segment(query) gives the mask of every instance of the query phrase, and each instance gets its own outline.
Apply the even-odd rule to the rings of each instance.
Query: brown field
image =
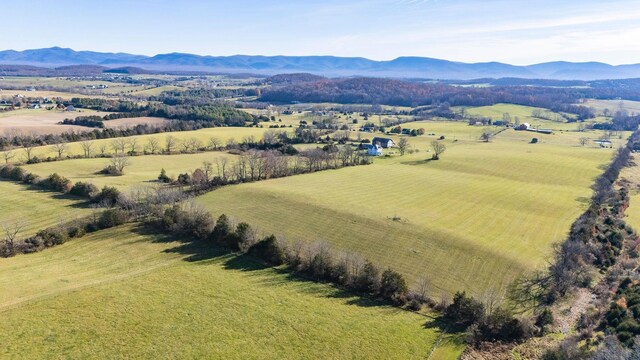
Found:
[[[35,109],[22,109],[4,113],[0,113],[0,133],[8,134],[12,133],[19,134],[58,134],[70,131],[87,131],[86,127],[70,125],[58,125],[57,123],[67,118],[74,118],[80,116],[98,115],[103,116],[109,113],[90,110],[79,110],[74,112],[70,112],[57,110]]]
[[[110,120],[104,122],[106,128],[114,129],[118,129],[132,127],[137,125],[146,124],[157,126],[166,124],[171,121],[163,118],[149,117],[137,117],[135,118],[126,118]]]
[[[28,134],[32,135],[51,134],[60,134],[66,132],[74,131],[78,132],[91,131],[92,128],[74,125],[61,125],[57,123],[68,118],[72,119],[81,116],[97,115],[103,116],[109,113],[84,109],[73,112],[56,110],[35,109],[23,109],[4,113],[0,113],[0,135],[7,134]],[[106,127],[116,129],[129,127],[141,124],[147,124],[160,125],[169,120],[159,118],[143,117],[136,118],[127,118],[105,121]]]
[[[90,97],[95,98],[97,97],[102,98],[106,97],[98,95],[96,96],[71,92],[54,91],[44,90],[29,91],[19,90],[0,90],[0,97],[7,97],[9,98],[19,94],[29,98],[48,98],[52,99],[59,98],[65,100],[69,100],[73,98],[88,98]]]

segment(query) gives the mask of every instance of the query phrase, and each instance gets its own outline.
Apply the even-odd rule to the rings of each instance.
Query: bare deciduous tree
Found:
[[[446,145],[440,141],[434,139],[431,143],[431,147],[433,151],[432,158],[434,160],[438,160],[441,154],[443,154],[446,150]]]
[[[157,154],[155,153],[159,151],[159,143],[158,139],[154,137],[150,137],[148,140],[147,144],[147,148],[150,153],[153,154]]]
[[[26,161],[30,163],[33,158],[33,154],[34,148],[32,144],[29,144],[24,146],[23,150],[25,154]]]
[[[115,154],[116,155],[120,154],[122,155],[124,154],[126,150],[127,142],[125,139],[121,138],[117,138],[113,140],[112,139],[111,146]]]
[[[218,149],[222,143],[221,142],[219,138],[215,137],[211,137],[209,140],[209,145],[212,150],[218,150]]]
[[[67,147],[66,143],[62,142],[61,143],[55,144],[52,146],[53,152],[54,150],[57,154],[58,159],[62,158],[63,155],[67,149]]]
[[[203,169],[205,176],[205,178],[207,182],[210,181],[212,173],[213,173],[213,165],[211,162],[207,161],[203,162]]]
[[[100,156],[103,157],[105,156],[107,148],[107,144],[103,142],[101,144],[100,142],[99,148]]]
[[[15,254],[15,247],[18,235],[26,227],[26,223],[23,221],[17,221],[11,224],[6,223],[2,224],[4,234],[5,256],[11,256]]]
[[[426,277],[422,277],[418,279],[415,289],[416,294],[419,296],[421,301],[426,301],[428,297],[428,292],[431,286],[431,284],[428,278]]]
[[[399,151],[401,156],[403,156],[405,153],[407,149],[408,145],[408,140],[404,137],[400,139],[396,145]]]
[[[176,145],[176,139],[175,137],[171,135],[167,135],[165,141],[165,149],[167,153],[172,153]]]
[[[8,164],[9,161],[15,157],[15,153],[11,150],[6,150],[8,151],[3,152],[3,157],[5,161],[5,164]]]
[[[480,134],[480,139],[485,142],[489,142],[493,136],[494,135],[491,130],[492,129],[484,129],[481,135]]]
[[[81,141],[80,144],[83,150],[85,159],[86,158],[90,158],[92,155],[92,151],[93,143],[89,141]]]
[[[128,142],[129,148],[130,149],[129,153],[133,155],[134,154],[137,152],[138,144],[138,139],[136,138],[130,138]]]
[[[584,137],[580,137],[579,140],[579,142],[581,146],[585,146],[588,143],[589,139],[590,138]]]
[[[112,158],[111,159],[111,165],[121,174],[125,173],[124,172],[125,167],[129,166],[130,165],[129,158],[126,156],[120,155]]]

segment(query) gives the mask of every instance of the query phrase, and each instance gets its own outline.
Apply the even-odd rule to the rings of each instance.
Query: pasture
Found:
[[[0,357],[27,359],[48,357],[52,354],[64,358],[118,358],[125,354],[131,358],[214,358],[237,359],[269,358],[394,359],[424,359],[431,351],[440,333],[431,318],[371,302],[327,285],[304,281],[275,269],[264,267],[250,260],[186,245],[170,238],[145,234],[137,228],[125,226],[88,235],[40,253],[0,260],[0,311],[3,319],[0,330],[5,336],[0,349]],[[459,355],[463,347],[446,335],[431,359],[452,359]]]
[[[0,180],[0,225],[5,224],[11,226],[17,222],[23,222],[25,226],[18,238],[23,238],[34,234],[38,231],[48,227],[67,222],[75,218],[89,215],[93,210],[89,208],[84,200],[47,191],[33,189],[23,185],[8,181]]]
[[[165,148],[168,135],[176,141],[174,151],[178,151],[182,148],[181,144],[185,141],[194,139],[203,146],[206,146],[212,138],[217,139],[221,145],[225,145],[232,141],[236,142],[241,142],[243,138],[252,136],[257,139],[261,139],[265,131],[271,130],[264,128],[232,127],[220,127],[216,128],[209,128],[192,131],[188,131],[142,135],[123,138],[127,143],[126,151],[130,151],[130,143],[135,142],[137,152],[141,152],[149,143],[150,139],[155,139],[161,148]],[[101,154],[103,149],[105,154],[114,154],[113,146],[114,139],[91,140],[92,145],[92,151],[94,155]],[[58,156],[52,146],[48,145],[33,148],[33,155],[39,158],[44,159]],[[65,156],[79,156],[84,154],[83,149],[80,142],[67,143],[67,148],[65,152]],[[20,162],[25,161],[26,155],[23,149],[13,149],[15,156],[12,162]]]
[[[620,178],[630,182],[630,197],[629,206],[625,211],[626,218],[625,222],[637,231],[640,231],[640,188],[637,186],[640,185],[640,166],[637,165],[640,158],[637,154],[632,154],[633,165],[623,168],[620,174]]]
[[[181,173],[191,173],[197,168],[203,168],[203,162],[207,161],[215,164],[216,159],[226,158],[232,161],[236,156],[223,152],[218,151],[193,154],[159,155],[133,156],[129,158],[130,165],[125,168],[124,175],[120,176],[114,176],[97,173],[111,163],[109,158],[76,159],[27,165],[23,166],[25,170],[43,177],[56,172],[68,178],[74,182],[82,181],[92,183],[100,188],[104,186],[114,186],[122,190],[126,190],[138,186],[153,186],[158,184],[157,179],[162,168],[166,170],[167,176],[174,179]]]
[[[588,99],[582,105],[594,108],[598,114],[602,114],[602,112],[607,108],[612,115],[619,110],[625,110],[630,113],[640,114],[640,101],[622,100],[606,100]]]
[[[612,156],[612,150],[578,145],[578,137],[599,138],[600,132],[541,134],[505,130],[488,143],[480,142],[477,137],[483,129],[461,123],[421,122],[414,125],[445,136],[446,152],[439,161],[425,161],[432,155],[426,151],[434,136],[409,137],[410,147],[420,149],[418,153],[374,159],[375,164],[227,187],[207,194],[198,199],[216,216],[223,212],[239,221],[247,221],[264,233],[273,233],[291,240],[326,241],[338,249],[358,252],[376,263],[394,268],[407,276],[411,285],[423,275],[432,281],[432,295],[438,297],[441,291],[449,293],[464,289],[478,296],[492,288],[502,291],[515,278],[526,272],[543,267],[554,242],[563,240],[572,222],[583,210],[591,193],[592,182]],[[529,144],[532,137],[540,138],[539,144]]]
[[[513,123],[517,117],[520,123],[526,122],[537,128],[543,128],[552,129],[556,131],[577,131],[579,123],[567,123],[565,118],[559,118],[559,121],[542,119],[531,116],[534,110],[546,112],[550,116],[559,116],[560,114],[554,113],[546,109],[512,104],[497,104],[492,106],[470,107],[465,108],[466,114],[491,118],[493,120],[502,120],[505,113],[509,114]],[[585,125],[597,121],[605,121],[599,118],[585,121]],[[461,111],[462,107],[457,107],[455,111]],[[572,114],[570,117],[574,117]]]

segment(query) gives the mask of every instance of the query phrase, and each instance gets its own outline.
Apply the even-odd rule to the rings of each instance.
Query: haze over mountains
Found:
[[[123,53],[107,53],[88,51],[76,51],[66,48],[55,47],[51,48],[17,51],[12,50],[0,51],[0,65],[28,65],[44,67],[56,67],[72,65],[96,65],[112,68],[131,66],[157,71],[193,71],[231,73],[251,73],[269,75],[284,73],[304,72],[327,76],[364,76],[410,78],[465,80],[483,78],[496,78],[511,77],[537,79],[586,80],[636,78],[640,77],[640,64],[620,65],[616,66],[597,62],[586,62],[576,63],[559,61],[523,66],[517,66],[497,62],[479,63],[464,63],[424,57],[401,57],[388,61],[376,61],[359,57],[307,56],[250,56],[246,55],[224,56],[207,56],[179,53],[173,53],[148,56]]]

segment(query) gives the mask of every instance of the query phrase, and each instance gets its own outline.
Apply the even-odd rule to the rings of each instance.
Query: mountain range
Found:
[[[640,78],[640,64],[620,65],[616,66],[598,62],[550,62],[524,66],[518,66],[497,62],[467,63],[422,57],[401,57],[388,61],[377,61],[359,57],[309,56],[255,56],[245,55],[223,56],[205,56],[183,53],[171,53],[152,56],[137,55],[125,53],[108,53],[88,51],[76,51],[67,48],[53,47],[49,48],[18,51],[10,50],[0,51],[0,65],[27,65],[53,68],[72,65],[98,65],[106,68],[135,67],[152,71],[185,71],[227,73],[249,73],[267,75],[302,72],[326,76],[363,76],[432,79],[466,80],[482,78],[502,78],[507,77],[535,79],[583,80]]]

